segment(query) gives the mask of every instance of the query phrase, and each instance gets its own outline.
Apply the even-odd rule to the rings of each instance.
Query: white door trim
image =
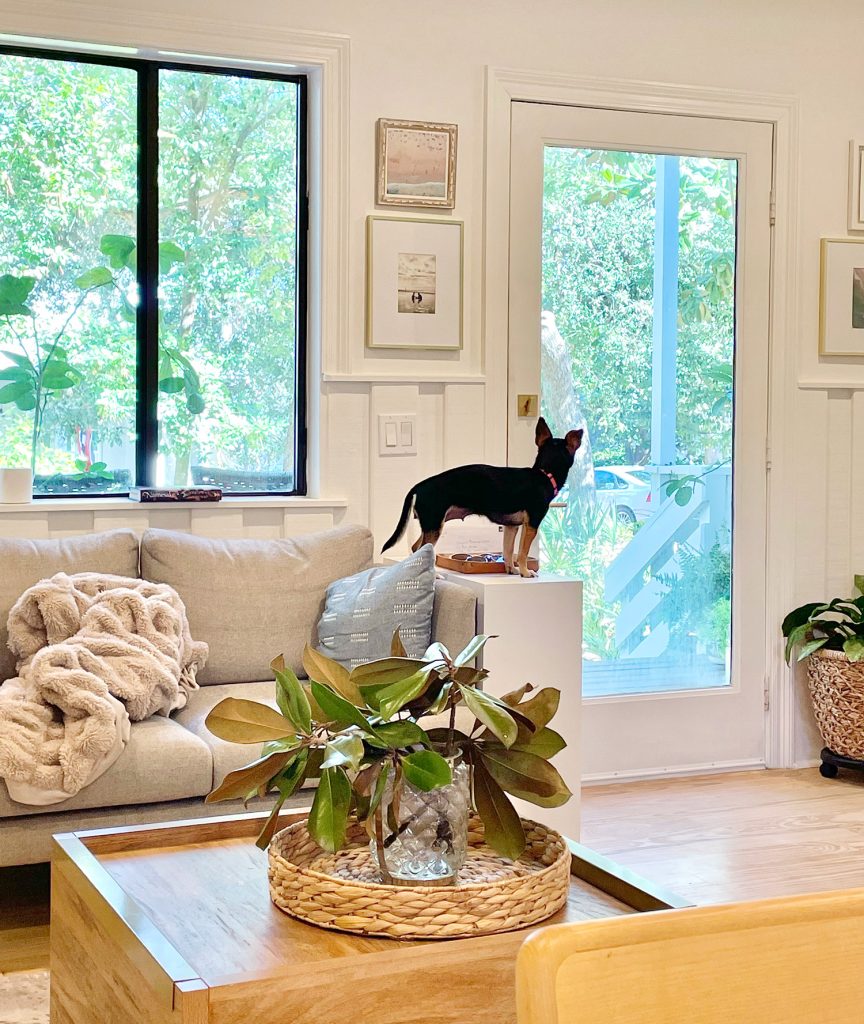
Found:
[[[506,462],[506,437],[501,424],[506,424],[508,368],[506,358],[488,358],[488,341],[508,338],[508,302],[501,299],[509,294],[509,239],[511,103],[521,101],[769,122],[775,126],[774,193],[776,220],[773,239],[770,311],[768,425],[767,573],[766,618],[767,680],[766,766],[787,767],[793,764],[795,700],[791,674],[784,664],[779,626],[794,588],[794,506],[785,496],[790,494],[788,446],[793,431],[787,429],[791,394],[797,380],[797,249],[798,139],[799,104],[796,97],[659,83],[608,79],[486,67],[486,85],[483,302],[484,367],[487,379],[486,450],[489,461]]]

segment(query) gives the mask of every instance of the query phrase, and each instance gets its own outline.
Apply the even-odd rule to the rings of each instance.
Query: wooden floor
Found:
[[[583,842],[699,904],[825,890],[864,887],[864,779],[843,772],[837,780],[823,780],[816,770],[750,772],[597,787],[583,790]],[[48,962],[48,872],[41,868],[0,870],[0,972],[45,967]]]

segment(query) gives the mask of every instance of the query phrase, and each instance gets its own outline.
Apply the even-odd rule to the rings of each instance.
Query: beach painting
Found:
[[[432,254],[404,253],[399,252],[397,262],[398,289],[397,294],[397,308],[399,313],[416,314],[434,314],[436,309],[436,256]]]
[[[455,205],[455,157],[457,125],[399,121],[380,119],[378,123],[378,203],[388,205],[437,206],[451,208]]]

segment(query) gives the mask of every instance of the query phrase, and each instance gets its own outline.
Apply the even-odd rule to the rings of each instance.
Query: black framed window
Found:
[[[0,465],[33,465],[35,496],[125,494],[133,484],[166,486],[211,485],[236,494],[305,494],[306,382],[305,336],[307,275],[306,78],[257,71],[0,47]]]

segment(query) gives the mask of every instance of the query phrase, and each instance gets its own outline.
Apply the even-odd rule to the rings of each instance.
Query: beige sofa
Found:
[[[314,640],[327,584],[370,566],[373,554],[372,534],[365,528],[350,526],[290,539],[258,540],[245,539],[215,540],[170,531],[148,530],[141,537],[130,529],[56,540],[0,539],[0,682],[15,675],[15,664],[7,646],[6,620],[13,603],[28,586],[57,572],[96,571],[169,583],[185,601],[193,637],[208,642],[211,654],[187,706],[169,718],[155,717],[133,725],[130,743],[108,772],[64,803],[40,809],[11,801],[4,782],[0,781],[0,866],[41,862],[50,858],[51,836],[58,832],[231,813],[244,809],[240,803],[205,804],[203,798],[230,771],[248,762],[251,749],[221,741],[208,732],[203,721],[215,703],[229,695],[272,700],[275,693],[269,663],[281,651],[297,671],[305,642]],[[461,586],[441,580],[436,582],[432,636],[456,651],[473,635],[476,615],[475,599]]]

